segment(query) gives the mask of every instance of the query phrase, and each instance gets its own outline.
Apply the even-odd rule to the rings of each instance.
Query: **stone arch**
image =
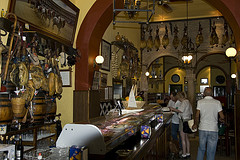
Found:
[[[196,63],[195,73],[197,74],[202,69],[206,66],[210,66],[210,65],[215,67],[219,66],[224,73],[227,78],[228,75],[229,71],[227,71],[231,68],[229,68],[230,62],[228,58],[226,57],[224,53],[210,53],[212,54],[207,54],[203,56],[199,59],[198,60]],[[204,62],[205,58],[207,60],[209,56],[210,60],[209,62]],[[214,55],[215,56],[218,55],[218,60],[214,59]],[[221,64],[221,66],[221,67],[217,64],[221,62],[223,61],[225,62]],[[215,63],[216,61],[217,63]],[[218,61],[219,59],[219,62]],[[212,64],[209,64],[210,63]]]
[[[198,75],[201,71],[202,70],[207,67],[215,67],[219,69],[224,73],[225,77],[227,77],[227,74],[223,68],[219,66],[213,65],[208,65],[201,67],[195,75],[195,77],[196,79]]]
[[[159,58],[164,57],[172,57],[178,60],[178,58],[179,57],[168,54],[161,54],[160,56],[156,57],[153,58],[155,59],[152,58],[149,60],[147,64],[146,65],[148,69],[154,61]]]

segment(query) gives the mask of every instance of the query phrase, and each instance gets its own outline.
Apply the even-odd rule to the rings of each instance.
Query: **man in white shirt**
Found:
[[[179,126],[179,122],[178,113],[176,112],[175,111],[172,117],[172,122],[171,135],[173,139],[174,140],[178,141]],[[170,95],[171,100],[169,102],[167,106],[168,107],[171,109],[172,108],[178,109],[180,107],[181,103],[178,99],[177,101],[176,92],[172,92]],[[181,145],[181,140],[179,137],[179,144],[180,148],[182,148]]]
[[[194,125],[193,125],[192,129],[196,129],[199,123],[199,144],[198,151],[197,160],[203,160],[206,148],[206,144],[207,146],[207,160],[213,160],[215,159],[215,155],[218,138],[218,114],[220,117],[219,121],[224,122],[224,117],[222,109],[222,106],[220,102],[212,97],[213,93],[212,88],[208,87],[206,87],[204,91],[204,99],[198,101],[197,104],[197,108]],[[200,117],[200,125],[199,122],[199,115]]]

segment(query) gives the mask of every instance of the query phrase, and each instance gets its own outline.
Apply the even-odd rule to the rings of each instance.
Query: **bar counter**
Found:
[[[104,117],[100,117],[90,120],[90,124],[97,126],[101,131],[106,145],[106,155],[96,155],[90,154],[88,159],[127,159],[131,160],[136,159],[157,159],[166,158],[168,155],[168,143],[170,139],[171,131],[171,125],[170,121],[172,116],[172,112],[162,112],[161,106],[145,106],[143,111],[139,112],[124,114],[120,116],[112,115]],[[146,125],[151,127],[151,135],[149,139],[141,138],[140,130],[142,125]],[[162,114],[163,114],[163,122],[159,123],[155,117]]]

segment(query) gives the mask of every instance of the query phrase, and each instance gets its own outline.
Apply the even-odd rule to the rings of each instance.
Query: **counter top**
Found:
[[[118,146],[124,142],[132,136],[137,134],[138,131],[138,134],[142,125],[150,125],[152,129],[152,133],[151,137],[154,137],[157,132],[156,131],[161,129],[163,125],[167,124],[173,113],[169,112],[162,112],[160,106],[146,106],[144,110],[140,112],[127,114],[126,115],[118,116],[117,114],[113,113],[110,115],[105,117],[101,117],[95,118],[90,120],[90,123],[96,126],[101,130],[106,146],[107,153],[111,151]],[[144,145],[148,144],[149,140],[150,139],[141,139],[135,147],[135,148],[139,148],[134,151],[132,151],[131,155],[133,156],[139,152]],[[163,113],[163,123],[157,123],[155,120],[155,115],[162,113]]]

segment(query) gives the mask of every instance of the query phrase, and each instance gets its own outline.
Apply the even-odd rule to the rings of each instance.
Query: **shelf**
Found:
[[[53,133],[51,133],[47,134],[38,136],[37,141],[49,138],[53,137],[57,134]]]
[[[38,141],[49,138],[55,136],[55,133],[47,133],[49,134],[39,135],[37,137],[37,141]],[[28,137],[30,136],[23,138],[22,137],[22,141],[25,142],[32,142],[33,140],[33,133],[32,136]],[[16,138],[14,139],[18,141],[19,139],[20,138]]]
[[[32,130],[40,128],[45,126],[50,125],[57,124],[54,122],[50,123],[46,123],[38,125],[36,125],[31,127],[23,128],[20,130],[12,131],[8,132],[4,135],[2,136],[9,136],[19,134],[21,134],[30,130]]]
[[[24,152],[27,152],[31,150],[35,149],[34,146],[24,146]]]
[[[165,80],[158,78],[149,78],[149,82],[153,81],[154,82],[164,82]]]
[[[135,46],[129,42],[118,41],[114,41],[110,44],[114,45],[123,50],[126,50],[128,48],[136,51],[137,52],[138,52],[137,48],[133,47]]]

